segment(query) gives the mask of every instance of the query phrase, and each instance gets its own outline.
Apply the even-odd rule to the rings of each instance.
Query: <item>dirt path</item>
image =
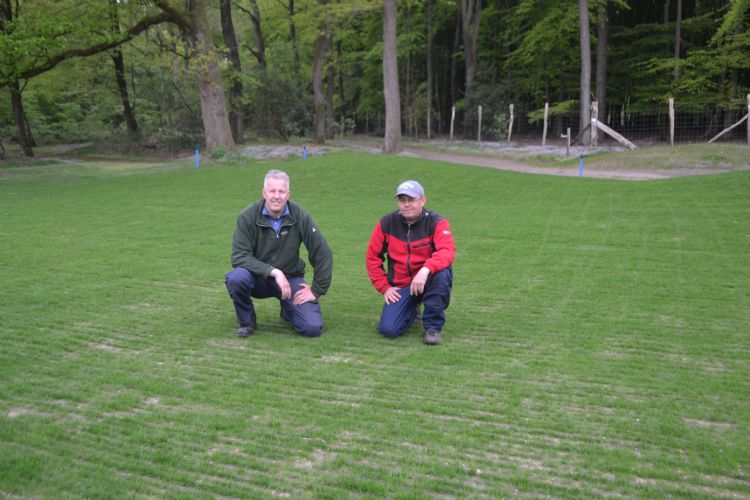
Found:
[[[421,157],[427,159],[461,164],[465,164],[528,173],[547,175],[576,176],[581,175],[579,167],[536,167],[512,160],[430,151],[414,148],[404,148],[404,154]],[[662,173],[639,171],[634,170],[622,171],[603,170],[588,168],[584,166],[583,176],[587,177],[632,180],[647,180],[662,179],[671,177]]]
[[[580,176],[579,166],[553,167],[540,167],[529,165],[519,161],[483,156],[477,156],[416,148],[407,146],[403,148],[401,155],[412,156],[451,163],[479,166],[519,172],[547,175],[572,176]],[[700,171],[685,169],[674,169],[658,171],[651,171],[632,169],[604,169],[586,166],[584,161],[583,177],[629,180],[655,180],[690,175],[717,173],[719,171]],[[342,145],[355,149],[365,150],[372,153],[379,153],[382,149],[382,140],[357,139],[340,141]]]

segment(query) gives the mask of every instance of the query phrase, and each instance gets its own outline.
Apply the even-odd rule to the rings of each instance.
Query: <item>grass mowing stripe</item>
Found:
[[[127,171],[120,164],[13,171],[0,185],[0,237],[12,244],[0,246],[0,343],[0,443],[12,453],[0,461],[0,492],[30,496],[133,494],[145,496],[179,495],[412,496],[583,496],[750,495],[747,470],[750,428],[749,296],[750,178],[747,173],[640,183],[532,176],[402,158],[339,154],[280,164],[292,176],[292,196],[308,208],[330,241],[336,257],[333,286],[322,302],[327,328],[321,339],[299,339],[278,317],[277,303],[258,302],[259,332],[248,340],[234,337],[231,305],[223,287],[233,223],[238,211],[256,197],[269,163],[217,164],[196,171],[187,161]],[[429,207],[450,218],[458,247],[453,296],[442,347],[425,349],[417,326],[393,342],[373,332],[381,306],[364,272],[364,249],[377,216],[393,209],[392,190],[399,179],[417,177],[427,189]]]

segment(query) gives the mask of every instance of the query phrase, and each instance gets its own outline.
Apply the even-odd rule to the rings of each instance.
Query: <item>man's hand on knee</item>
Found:
[[[317,299],[313,293],[310,286],[306,283],[302,283],[300,288],[294,295],[293,305],[298,305],[309,302],[315,302]]]
[[[273,269],[270,274],[275,280],[277,284],[281,291],[281,300],[288,300],[291,296],[291,287],[287,279],[282,271],[278,269]]]

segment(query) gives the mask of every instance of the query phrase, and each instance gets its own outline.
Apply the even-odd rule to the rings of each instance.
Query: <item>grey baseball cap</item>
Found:
[[[395,196],[404,195],[414,198],[421,198],[425,194],[424,190],[422,186],[419,182],[412,180],[407,180],[398,185]]]

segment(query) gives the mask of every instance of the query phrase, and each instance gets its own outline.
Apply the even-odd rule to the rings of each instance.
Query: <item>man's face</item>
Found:
[[[281,214],[290,196],[287,183],[284,179],[269,178],[267,182],[267,186],[263,188],[262,192],[266,208],[271,215],[278,218]]]
[[[415,221],[420,217],[427,198],[424,196],[417,198],[413,198],[406,195],[399,195],[397,198],[398,207],[401,214],[408,223],[411,223]]]

